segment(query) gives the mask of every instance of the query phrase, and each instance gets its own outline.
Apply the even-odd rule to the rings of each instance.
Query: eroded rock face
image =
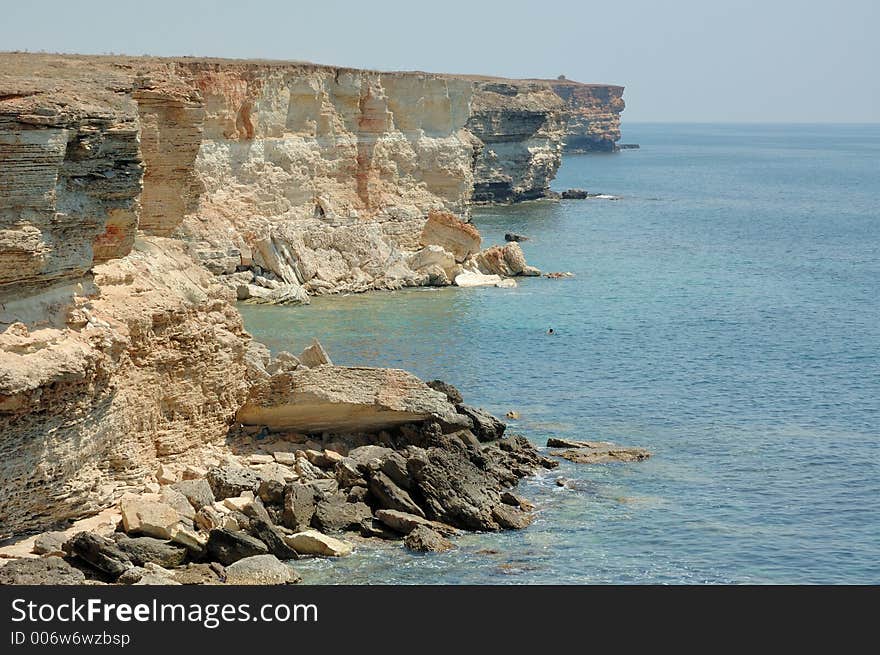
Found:
[[[625,87],[610,85],[582,84],[567,80],[552,83],[552,90],[563,100],[565,107],[563,114],[565,125],[565,151],[572,152],[612,151],[617,150],[617,142],[620,138],[620,113],[626,108],[622,96]]]
[[[335,432],[372,431],[433,418],[450,424],[459,421],[458,414],[442,393],[433,390],[413,375],[401,370],[358,367],[323,366],[313,369],[275,375],[264,387],[256,388],[237,415],[237,420],[246,425],[266,426],[270,429],[310,432],[331,431]]]
[[[153,474],[158,462],[200,462],[209,447],[219,446],[252,384],[266,382],[232,302],[239,287],[302,302],[304,295],[454,282],[460,263],[419,242],[431,210],[464,215],[472,199],[516,200],[543,195],[559,159],[563,102],[546,81],[502,82],[418,73],[382,73],[299,64],[8,54],[0,54],[0,521],[3,535],[95,513]],[[406,413],[422,416],[428,407],[405,402],[398,409],[394,392],[388,401],[394,425]],[[458,246],[474,257],[471,244],[459,241]]]

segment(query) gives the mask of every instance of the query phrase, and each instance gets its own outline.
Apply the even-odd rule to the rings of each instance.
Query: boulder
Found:
[[[456,387],[441,380],[437,379],[426,382],[427,386],[446,395],[449,402],[455,405],[463,403],[463,398],[460,392]]]
[[[362,521],[371,518],[372,512],[369,506],[362,502],[349,502],[345,492],[339,492],[321,501],[317,505],[314,516],[311,522],[313,526],[327,532],[335,532],[347,530],[358,530]]]
[[[359,367],[322,366],[318,368],[274,375],[267,385],[255,385],[248,400],[238,411],[237,420],[246,425],[268,426],[269,430],[288,430],[302,432],[370,432],[405,424],[431,419],[454,424],[460,421],[455,409],[444,395],[431,389],[416,377],[402,370]]]
[[[249,530],[250,534],[260,540],[267,546],[269,553],[282,560],[296,559],[297,553],[288,546],[284,540],[285,533],[275,526],[263,520],[256,519],[251,521]]]
[[[207,550],[211,557],[222,564],[227,565],[246,557],[268,554],[268,547],[261,541],[243,532],[226,530],[221,527],[210,532],[207,544]]]
[[[274,452],[273,455],[275,461],[279,464],[290,467],[295,465],[296,461],[296,452],[285,452],[282,451],[278,452]]]
[[[589,195],[588,191],[581,189],[574,188],[566,190],[561,193],[561,198],[569,200],[574,199],[578,200],[587,199]]]
[[[461,287],[494,286],[501,282],[502,278],[496,274],[487,275],[477,271],[466,271],[459,274],[454,278],[454,284]]]
[[[64,556],[63,545],[68,539],[67,533],[55,531],[56,532],[46,532],[39,535],[35,538],[32,552],[36,554],[45,555],[49,555]]]
[[[406,535],[419,526],[425,526],[439,533],[449,535],[459,534],[456,529],[448,525],[426,519],[418,516],[395,510],[390,510],[380,509],[375,514],[376,519],[393,530],[401,534]]]
[[[469,223],[465,223],[449,212],[432,210],[429,214],[420,236],[420,244],[424,246],[436,245],[451,253],[457,263],[463,263],[470,255],[479,252],[482,239],[476,227]]]
[[[262,480],[258,489],[258,496],[264,503],[277,504],[282,504],[284,497],[284,491],[286,484],[273,479],[274,480]]]
[[[360,446],[349,451],[348,460],[353,461],[359,470],[365,471],[374,463],[379,466],[388,458],[396,454],[396,451],[388,447],[371,444],[370,445]]]
[[[122,516],[122,522],[125,532],[131,534],[141,534],[161,539],[171,539],[171,530],[180,520],[180,516],[176,510],[166,503],[143,496],[123,496],[120,502],[120,509]]]
[[[386,475],[400,488],[408,491],[410,488],[410,482],[406,458],[396,451],[382,461],[380,469]]]
[[[312,487],[295,481],[286,487],[284,493],[284,504],[282,518],[282,525],[293,530],[301,530],[310,526],[319,499],[318,492]]]
[[[264,464],[258,468],[258,473],[261,483],[267,481],[276,481],[284,485],[287,483],[298,479],[298,475],[293,468],[274,462]]]
[[[347,556],[352,552],[354,547],[351,543],[323,534],[316,530],[306,530],[285,537],[286,544],[299,554],[333,557]]]
[[[187,556],[187,549],[176,544],[150,537],[131,537],[117,533],[114,537],[116,544],[129,558],[137,566],[143,566],[149,562],[168,568],[172,568],[181,565]]]
[[[163,486],[159,493],[161,500],[175,509],[182,521],[191,522],[194,520],[196,511],[186,496],[171,486]]]
[[[472,430],[475,436],[482,442],[493,441],[502,438],[503,434],[506,429],[506,424],[484,410],[475,408],[467,405],[459,404],[456,409],[462,414],[471,419],[473,426]]]
[[[182,494],[196,511],[207,505],[211,505],[216,500],[210,485],[206,479],[185,479],[171,485],[171,488]]]
[[[472,461],[466,448],[458,442],[449,441],[442,447],[430,447],[425,456],[414,456],[408,460],[408,469],[413,480],[413,489],[419,496],[426,514],[429,518],[458,527],[477,531],[498,530],[500,526],[492,515],[492,507],[500,502],[500,484]]]
[[[325,478],[325,471],[313,464],[304,456],[298,458],[294,468],[300,481],[306,482]]]
[[[216,499],[220,500],[230,497],[236,497],[247,491],[256,492],[259,485],[259,477],[256,472],[248,468],[237,466],[222,466],[212,468],[208,471],[207,480]]]
[[[520,242],[524,241],[529,240],[529,237],[515,233],[505,233],[505,241],[510,242]]]
[[[125,571],[134,565],[128,555],[117,546],[113,541],[90,532],[80,532],[71,537],[63,546],[65,552],[70,556],[79,558],[94,568],[109,575],[114,579],[118,577]]]
[[[408,262],[411,269],[418,271],[425,270],[426,273],[433,267],[437,267],[448,280],[454,277],[456,269],[456,260],[452,253],[445,250],[442,246],[436,245],[428,245],[411,255]]]
[[[366,480],[362,474],[357,462],[349,457],[347,457],[335,467],[336,478],[337,482],[340,488],[346,489],[359,486],[366,487]]]
[[[389,476],[379,470],[371,473],[369,483],[369,489],[379,506],[385,509],[397,510],[421,517],[425,516],[423,511],[412,499],[409,493],[395,484]]]
[[[85,583],[86,579],[83,573],[58,556],[49,556],[40,558],[26,558],[13,560],[0,567],[0,585],[80,585]]]
[[[532,523],[534,516],[528,512],[524,511],[518,507],[513,507],[507,504],[500,504],[493,507],[492,512],[492,517],[502,529],[523,529]]]
[[[202,533],[181,525],[176,525],[172,530],[171,537],[171,541],[186,548],[194,556],[199,557],[205,553],[207,545],[207,537]]]
[[[404,546],[410,550],[417,552],[444,552],[455,547],[453,543],[435,531],[424,525],[418,525],[404,538]]]
[[[319,366],[328,365],[332,366],[332,362],[328,354],[318,340],[313,338],[311,344],[303,350],[298,359],[301,364],[309,368],[314,368]]]
[[[261,554],[247,557],[240,559],[226,567],[226,583],[232,585],[277,585],[290,583],[293,576],[290,568],[272,554]]]

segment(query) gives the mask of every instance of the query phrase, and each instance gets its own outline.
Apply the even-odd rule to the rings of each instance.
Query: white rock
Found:
[[[503,279],[497,275],[485,275],[476,271],[464,271],[455,277],[455,285],[462,287],[493,286],[499,284]]]
[[[170,539],[173,527],[177,525],[180,519],[178,512],[171,506],[163,502],[136,496],[126,496],[120,502],[120,506],[124,530],[128,533],[142,534],[161,539]]]
[[[319,531],[310,529],[290,535],[284,537],[284,541],[294,550],[301,554],[306,554],[336,557],[346,556],[352,553],[354,547],[351,543],[325,535]]]

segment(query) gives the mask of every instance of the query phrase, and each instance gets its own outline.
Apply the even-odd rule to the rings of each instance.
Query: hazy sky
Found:
[[[16,2],[0,2],[0,50],[41,50],[62,52],[213,56],[304,60],[357,67],[493,74],[514,77],[554,77],[562,73],[575,80],[626,85],[626,121],[691,121],[880,122],[880,0],[841,0],[821,3],[814,0],[678,0],[530,1],[433,0],[429,3],[391,0],[311,0],[189,1],[184,0]]]

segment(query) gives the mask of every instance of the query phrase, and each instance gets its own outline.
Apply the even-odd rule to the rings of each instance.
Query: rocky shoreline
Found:
[[[0,584],[121,584],[150,585],[217,584],[249,585],[294,584],[302,580],[295,563],[305,557],[347,557],[356,550],[376,547],[378,539],[421,554],[455,549],[455,538],[463,533],[523,529],[533,522],[535,505],[515,492],[519,481],[544,469],[556,469],[559,460],[541,454],[523,435],[509,434],[505,423],[483,410],[466,404],[457,388],[437,379],[425,383],[403,370],[336,366],[317,339],[298,356],[282,352],[272,359],[257,345],[250,359],[254,385],[224,443],[190,464],[162,464],[137,488],[126,492],[112,508],[59,529],[15,539],[0,548]],[[551,455],[581,463],[638,461],[650,455],[642,449],[616,447],[608,443],[550,439]]]
[[[278,584],[299,582],[294,562],[303,557],[343,557],[377,539],[396,541],[416,552],[440,552],[454,547],[454,537],[464,531],[490,531],[525,528],[533,519],[533,506],[514,492],[519,479],[559,463],[542,455],[522,436],[506,434],[506,424],[480,409],[466,405],[455,387],[436,380],[426,384],[402,370],[336,367],[316,341],[299,358],[284,352],[269,364],[278,372],[266,375],[241,412],[246,419],[215,454],[191,465],[161,465],[138,491],[126,493],[96,527],[93,518],[74,523],[65,530],[40,533],[0,550],[0,584]]]

